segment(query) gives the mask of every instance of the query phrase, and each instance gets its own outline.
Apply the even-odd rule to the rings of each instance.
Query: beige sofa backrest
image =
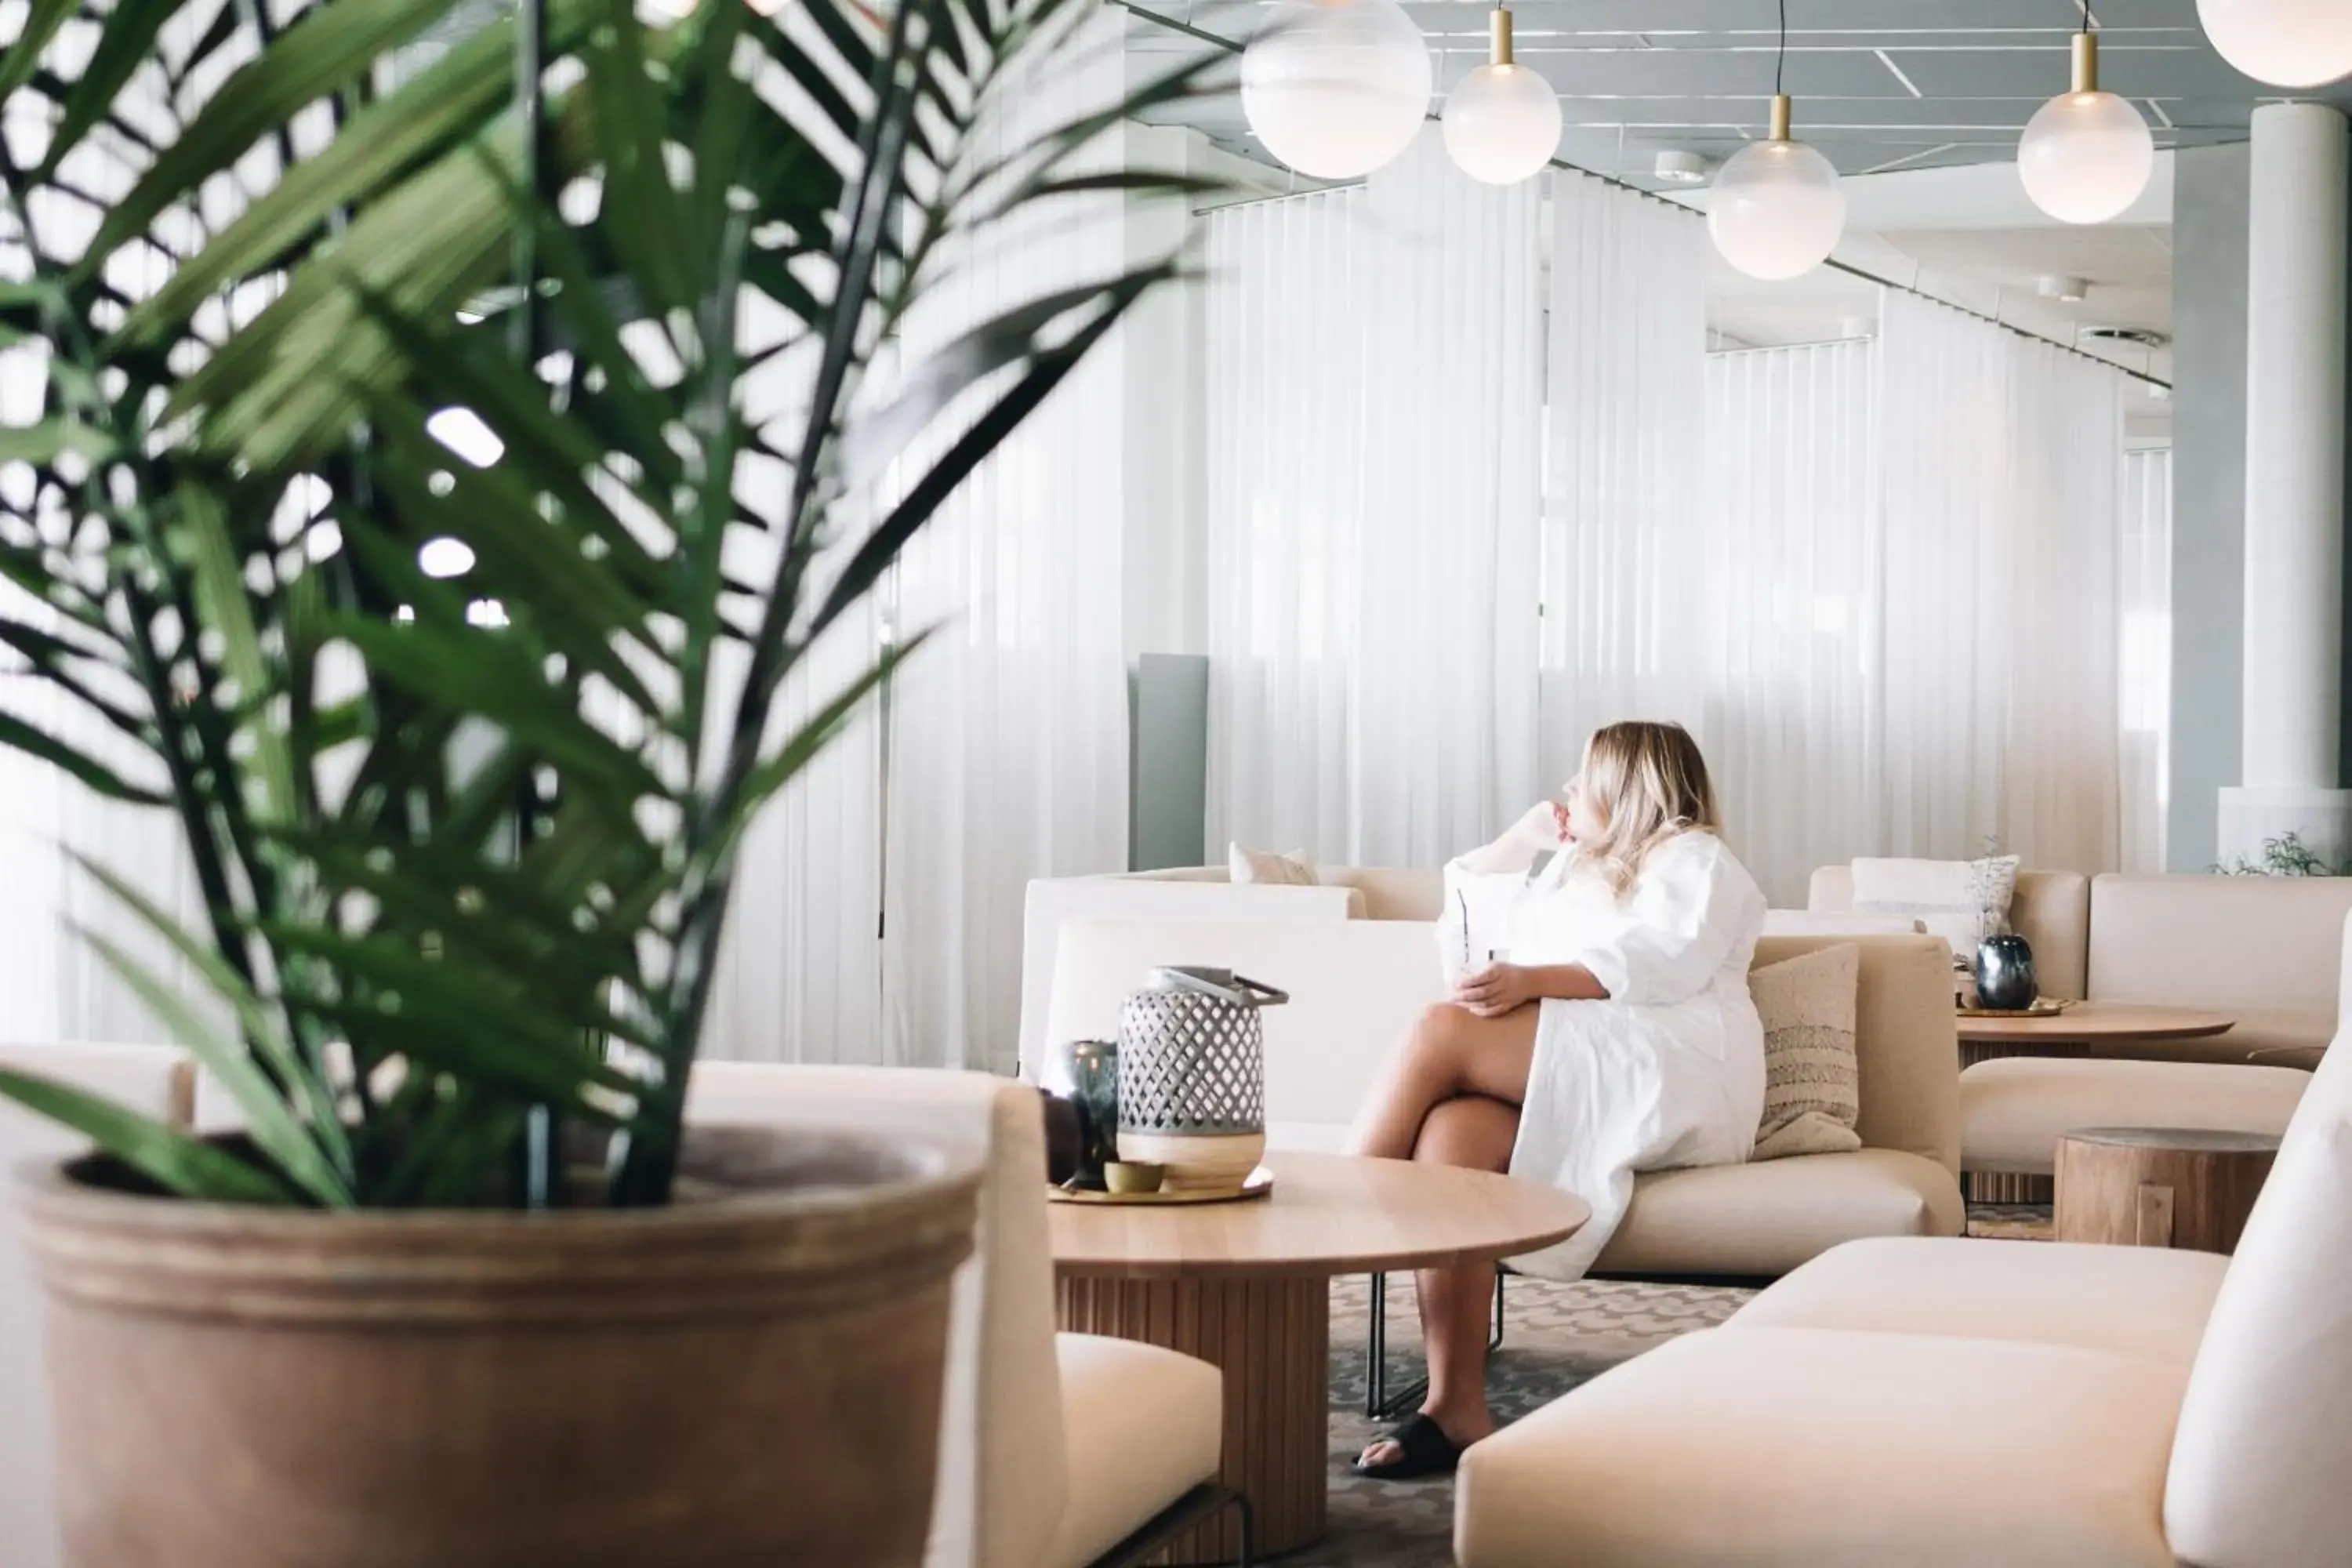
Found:
[[[1363,907],[1358,918],[1378,921],[1433,922],[1440,919],[1444,894],[1444,875],[1441,868],[1318,868],[1318,875],[1327,884],[1349,887],[1362,894]]]
[[[2039,989],[2046,995],[2078,1000],[2091,994],[2086,987],[2087,958],[2092,933],[2091,878],[2081,872],[2021,869],[2008,915],[2012,931],[2024,937],[2033,951]],[[1807,908],[1815,910],[1851,910],[1853,904],[1852,872],[1848,865],[1822,866],[1811,874]]]
[[[55,1506],[47,1383],[41,1348],[42,1302],[11,1217],[0,1229],[0,1568],[54,1568],[61,1552]],[[159,1046],[69,1044],[0,1045],[0,1066],[68,1083],[151,1117],[185,1128],[190,1120],[193,1093],[192,1062],[181,1050]],[[0,1100],[0,1175],[27,1160],[67,1154],[85,1146],[84,1140],[7,1101]]]
[[[1319,866],[1315,868],[1320,886],[1354,889],[1362,899],[1350,904],[1348,918],[1381,921],[1435,921],[1440,917],[1444,884],[1442,868],[1360,868]],[[1234,886],[1225,866],[1176,868],[1127,874],[1121,880],[1171,884]]]
[[[1045,1022],[1062,925],[1072,919],[1093,918],[1215,921],[1255,920],[1339,921],[1364,918],[1365,895],[1349,886],[1289,887],[1230,884],[1223,868],[1186,868],[1144,874],[1034,879],[1027,885],[1024,915],[1021,1011],[1018,1058],[1023,1073],[1034,1077],[1048,1038]]]
[[[1265,1110],[1269,1141],[1279,1148],[1338,1149],[1381,1063],[1423,1008],[1444,999],[1444,983],[1432,923],[1362,921],[1338,922],[1077,920],[1064,925],[1045,1033],[1050,1040],[1117,1037],[1123,1002],[1153,967],[1178,964],[1229,968],[1290,994],[1290,1003],[1260,1013],[1265,1043]]]
[[[1920,935],[1766,937],[1759,940],[1753,963],[1760,966],[1851,941],[1861,950],[1856,1016],[1856,1047],[1860,1113],[1857,1130],[1865,1146],[1909,1152],[1940,1163],[1958,1176],[1960,1151],[1957,1022],[1952,1002],[1949,947],[1939,938]]]
[[[984,1144],[988,1151],[975,1254],[957,1275],[942,1422],[940,1479],[925,1568],[1031,1568],[1051,1547],[1064,1509],[1067,1487],[1044,1172],[1045,1163],[1039,1097],[1032,1088],[984,1074],[897,1068],[805,1068],[704,1060],[690,1079],[688,1113],[694,1121],[761,1124],[847,1123]]]
[[[2207,875],[2128,876],[2109,874],[2097,877],[2091,893],[2090,994],[2105,999],[2155,1001],[2221,1009],[2296,1010],[2332,1018],[2337,1008],[2338,944],[2346,919],[2352,911],[2352,878],[2283,878]]]
[[[2352,1048],[2340,1032],[2305,1092],[2223,1280],[2189,1376],[2170,1458],[2164,1511],[2168,1542],[2179,1560],[2207,1568],[2320,1568],[2343,1563],[2352,1543],[2352,1405],[2345,1394],[2352,1386]],[[2343,937],[2342,968],[2352,974],[2352,923]]]

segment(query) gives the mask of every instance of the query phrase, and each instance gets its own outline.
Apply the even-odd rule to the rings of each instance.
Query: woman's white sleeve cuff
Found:
[[[1590,972],[1610,999],[1622,1002],[1631,1000],[1632,979],[1631,972],[1622,953],[1617,949],[1605,947],[1589,951],[1575,961]]]

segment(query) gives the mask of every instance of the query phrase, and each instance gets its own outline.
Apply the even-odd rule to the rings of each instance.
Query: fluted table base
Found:
[[[1223,1483],[1246,1494],[1255,1509],[1258,1553],[1271,1556],[1311,1545],[1325,1531],[1328,1454],[1329,1306],[1327,1276],[1260,1279],[1193,1278],[1165,1279],[1064,1278],[1058,1285],[1059,1322],[1065,1331],[1118,1337],[1174,1350],[1216,1364],[1224,1374]],[[1238,1558],[1238,1522],[1230,1511],[1178,1539],[1155,1563],[1223,1563]]]

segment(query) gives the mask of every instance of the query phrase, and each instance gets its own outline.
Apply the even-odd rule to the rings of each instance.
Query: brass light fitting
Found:
[[[2074,35],[2072,50],[2073,72],[2073,91],[2077,94],[2098,92],[2098,49],[2096,33],[2083,31]]]

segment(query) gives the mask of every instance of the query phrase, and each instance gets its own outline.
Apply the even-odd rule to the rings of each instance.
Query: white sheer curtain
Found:
[[[1876,447],[1876,357],[1869,341],[1712,354],[1706,366],[1706,537],[1691,554],[1706,563],[1706,597],[1693,604],[1693,641],[1705,654],[1707,695],[1698,728],[1726,816],[1726,835],[1776,905],[1801,905],[1811,868],[1876,844],[1884,814],[1878,782],[1883,760],[1879,658],[1885,616]]]
[[[1598,725],[1624,718],[1674,719],[1702,729],[1709,604],[1702,506],[1706,405],[1705,228],[1701,216],[1573,174],[1554,176],[1549,289],[1548,397],[1541,556],[1540,789],[1553,789],[1578,767],[1585,737]]]
[[[1115,332],[981,466],[909,547],[878,597],[833,630],[793,693],[797,709],[809,711],[866,666],[888,639],[931,631],[887,694],[764,818],[743,862],[710,1037],[717,1053],[757,1059],[960,1066],[1010,1071],[1016,1066],[1021,903],[1028,879],[1120,868],[1127,847],[1127,750],[1118,518],[1123,499],[1121,351]],[[898,362],[909,367],[1001,312],[1057,289],[1110,279],[1129,264],[1122,199],[1108,192],[1045,203],[980,238],[951,243],[901,336]],[[978,167],[1117,100],[1124,81],[1117,24],[1107,12],[1091,18],[1066,53],[1008,83],[971,151]],[[944,450],[953,431],[927,435],[925,456]],[[1121,156],[1115,138],[1101,153],[1106,169]]]
[[[2117,536],[2120,869],[2139,874],[2163,870],[2168,793],[2170,677],[2172,450],[2161,447],[2130,451],[2125,458],[2123,500]]]
[[[1497,191],[1458,174],[1433,129],[1362,190],[1265,202],[1212,215],[1209,224],[1207,489],[1212,687],[1209,839],[1302,848],[1324,862],[1429,864],[1488,834],[1533,798],[1542,320],[1539,183]]]
[[[170,1037],[71,928],[78,927],[113,941],[164,982],[198,995],[205,989],[173,948],[71,864],[76,853],[107,866],[191,930],[205,931],[208,917],[184,835],[171,812],[100,799],[47,763],[0,748],[0,1040],[168,1041]],[[155,788],[163,783],[160,764],[88,709],[19,669],[17,656],[0,650],[0,710],[94,753],[132,781]],[[43,253],[55,263],[79,258],[98,226],[98,208],[44,190],[31,195],[26,214]],[[41,420],[48,368],[37,348],[21,343],[0,349],[0,426],[26,426]],[[87,142],[66,161],[62,173],[100,202],[127,193],[140,171],[100,140]],[[108,268],[108,279],[133,298],[145,297],[169,278],[163,257],[150,248],[143,261],[119,255]],[[37,105],[11,101],[6,133],[19,163],[37,162],[47,135]],[[27,238],[11,220],[0,227],[0,279],[20,282],[33,274]],[[55,613],[12,584],[0,581],[0,613],[44,629],[56,630]],[[185,58],[206,21],[184,14],[166,25],[157,46],[173,58]],[[16,509],[34,500],[29,468],[0,464],[0,488]],[[234,313],[240,323],[260,310],[268,290],[241,290]],[[266,188],[270,174],[266,155],[245,170],[254,189]],[[243,42],[232,42],[218,60],[224,69],[250,51]],[[158,107],[149,111],[159,126],[173,123]],[[10,531],[7,542],[25,545],[30,537]],[[226,202],[237,198],[217,186],[212,195]]]
[[[1618,717],[1675,718],[1692,725],[1717,772],[1731,838],[1776,903],[1801,903],[1811,868],[1864,853],[1971,856],[1996,843],[2039,865],[2105,870],[2122,861],[2126,638],[2154,601],[2118,570],[2122,377],[2110,368],[1926,300],[1889,290],[1878,340],[1708,356],[1704,344],[1704,235],[1696,217],[1576,177],[1554,178],[1538,522],[1527,531],[1528,368],[1532,202],[1464,189],[1424,142],[1364,190],[1236,208],[1211,218],[1209,493],[1213,680],[1211,833],[1342,861],[1437,861],[1569,773],[1590,728]]]
[[[1995,844],[2035,865],[2097,871],[2118,864],[2116,535],[2123,449],[2120,373],[1916,297],[1885,290],[1880,344],[1885,560],[1886,851],[1956,857]]]
[[[1437,127],[1426,125],[1409,150],[1367,182],[1366,221],[1376,240],[1365,308],[1373,332],[1369,363],[1368,489],[1363,501],[1358,686],[1359,864],[1433,864],[1491,836],[1535,800],[1537,609],[1543,343],[1541,178],[1501,189],[1469,179],[1447,157]]]
[[[1361,221],[1361,188],[1245,204],[1208,216],[1205,295],[1207,636],[1212,667],[1206,838],[1213,855],[1230,840],[1307,852],[1324,863],[1344,863],[1354,855],[1355,756],[1349,718],[1358,621],[1356,573],[1367,475],[1363,384],[1369,371],[1362,275],[1376,241]]]
[[[1122,639],[1123,343],[1114,332],[965,484],[904,557],[897,587],[896,625],[903,632],[942,628],[915,658],[894,696],[891,738],[887,1040],[894,1061],[942,1060],[1012,1072],[1016,1068],[1022,903],[1029,879],[1124,868],[1128,847],[1127,694]],[[908,363],[984,320],[1047,291],[1109,279],[1129,264],[1120,195],[1071,195],[1028,210],[1013,228],[964,253],[905,331]],[[1063,58],[1007,85],[1004,116],[989,120],[980,153],[992,157],[1118,101],[1125,86],[1119,14],[1102,7]],[[1121,153],[1114,140],[1100,151],[1101,168],[1115,168]]]

